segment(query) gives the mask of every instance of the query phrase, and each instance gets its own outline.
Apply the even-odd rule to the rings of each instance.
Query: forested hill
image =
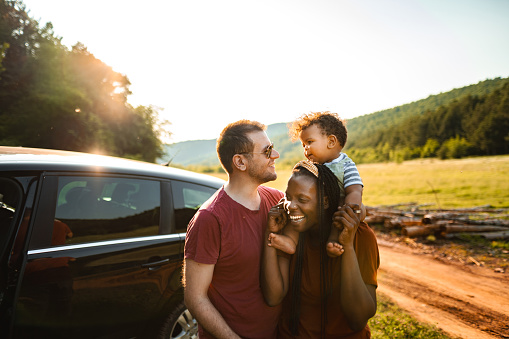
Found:
[[[358,163],[389,161],[399,161],[422,157],[457,158],[472,155],[492,155],[509,153],[509,78],[496,78],[428,97],[411,103],[348,120],[347,126],[349,133],[345,151]],[[197,140],[165,146],[166,156],[162,160],[169,161],[173,164],[186,166],[219,167],[215,150],[215,140]],[[279,164],[291,164],[303,157],[300,143],[291,143],[286,123],[270,125],[267,132],[280,154]]]
[[[423,157],[458,158],[474,155],[493,155],[509,153],[509,78],[484,81],[476,85],[465,87],[465,91],[457,90],[431,97],[420,102],[425,109],[417,109],[411,114],[397,118],[397,123],[391,124],[379,123],[380,128],[371,128],[373,124],[368,124],[371,133],[364,132],[353,134],[348,144],[349,152],[362,162],[393,161],[399,161]],[[436,107],[432,107],[432,100],[443,103]],[[398,114],[395,107],[393,115]]]
[[[445,106],[454,101],[469,96],[483,97],[509,82],[509,78],[495,78],[460,88],[454,89],[448,92],[435,95],[431,95],[426,98],[407,104],[365,115],[349,120],[347,125],[349,134],[348,139],[348,147],[351,148],[359,147],[376,146],[377,141],[373,139],[373,135],[389,127],[393,127],[400,124],[407,119],[413,117],[437,110],[441,106]]]

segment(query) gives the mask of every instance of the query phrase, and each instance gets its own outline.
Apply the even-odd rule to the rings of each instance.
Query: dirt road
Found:
[[[509,275],[502,273],[496,273],[492,270],[483,267],[447,264],[439,261],[428,255],[414,253],[409,248],[379,239],[379,246],[381,261],[378,292],[387,295],[401,307],[421,321],[433,324],[442,329],[450,335],[466,339],[503,338],[509,338]]]

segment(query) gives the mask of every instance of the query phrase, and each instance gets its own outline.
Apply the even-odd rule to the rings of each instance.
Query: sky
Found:
[[[134,1],[130,0],[24,0],[30,16],[39,21],[41,26],[50,21],[56,34],[68,48],[81,41],[94,56],[130,79],[132,95],[128,97],[129,104],[159,107],[161,118],[170,121],[171,143],[188,140],[215,139],[227,124],[242,119],[256,120],[266,124],[290,122],[302,114],[314,111],[332,111],[347,119],[401,105],[488,79],[509,77],[509,0],[178,0]]]

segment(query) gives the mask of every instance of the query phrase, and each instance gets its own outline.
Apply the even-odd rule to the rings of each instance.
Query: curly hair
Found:
[[[332,277],[331,273],[327,270],[329,258],[326,252],[326,246],[332,225],[332,219],[333,215],[340,203],[340,188],[337,178],[327,166],[315,163],[318,170],[318,177],[306,168],[302,166],[296,166],[291,175],[306,175],[316,180],[317,186],[317,203],[319,226],[320,257],[321,303],[321,332],[323,337],[325,330],[325,325],[327,321],[327,300],[331,292],[331,281]],[[290,329],[293,335],[298,335],[298,326],[300,315],[302,269],[303,265],[304,247],[307,232],[300,233],[296,252],[296,261],[291,285],[292,297],[291,302]],[[328,207],[325,209],[325,197],[328,197]]]
[[[294,142],[299,139],[299,136],[302,131],[315,124],[317,124],[325,135],[335,135],[339,142],[342,148],[345,146],[347,139],[347,135],[346,120],[341,118],[337,113],[332,113],[328,111],[322,112],[313,112],[301,115],[300,117],[288,126],[292,142]]]

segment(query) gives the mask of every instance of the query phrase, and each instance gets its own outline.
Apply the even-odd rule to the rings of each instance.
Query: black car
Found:
[[[197,323],[184,306],[181,280],[184,243],[187,225],[197,209],[225,182],[217,178],[159,165],[91,154],[15,147],[0,147],[0,337],[17,338],[192,338],[197,336]]]

